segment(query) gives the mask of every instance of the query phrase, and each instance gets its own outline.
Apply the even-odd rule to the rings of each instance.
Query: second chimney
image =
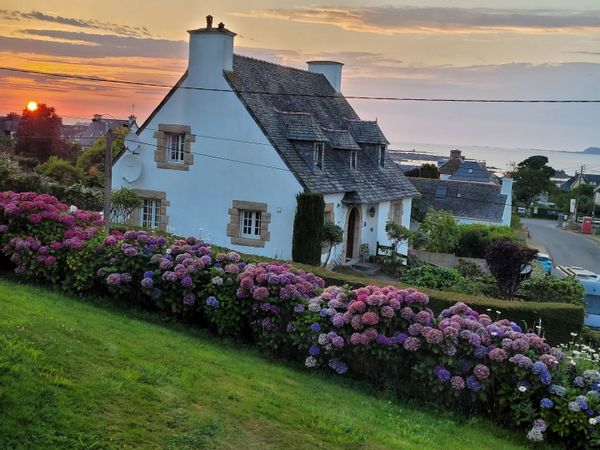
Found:
[[[343,63],[332,61],[308,61],[308,71],[312,73],[318,73],[323,74],[331,85],[335,89],[336,93],[341,91],[341,87],[342,69]]]

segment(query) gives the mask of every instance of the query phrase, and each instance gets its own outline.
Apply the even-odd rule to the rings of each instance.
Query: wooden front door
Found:
[[[346,259],[352,259],[354,254],[354,249],[355,237],[357,232],[358,216],[358,211],[356,207],[351,209],[348,220],[347,234],[346,253]]]

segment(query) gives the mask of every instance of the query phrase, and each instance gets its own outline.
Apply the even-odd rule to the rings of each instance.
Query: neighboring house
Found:
[[[137,129],[136,117],[132,115],[127,119],[107,119],[99,114],[95,114],[89,124],[64,125],[62,134],[64,138],[80,144],[84,149],[92,146],[100,137],[105,136],[109,128],[118,128],[127,127],[135,132]]]
[[[462,155],[460,150],[451,150],[450,154],[450,158],[439,167],[440,179],[445,180],[450,179],[460,181],[469,181],[474,182],[499,184],[495,175],[491,172],[487,170],[485,163],[473,160],[466,160]]]
[[[4,135],[13,139],[16,137],[16,133],[19,126],[20,120],[20,116],[15,113],[10,113],[5,116],[0,117],[0,130]]]
[[[583,184],[590,184],[594,186],[600,185],[600,175],[592,174],[585,174],[577,173],[572,177],[570,178],[561,185],[561,189],[566,190],[572,190],[578,187]]]
[[[389,220],[409,227],[411,202],[418,193],[387,154],[387,140],[376,122],[361,120],[340,92],[342,63],[313,60],[306,71],[233,54],[234,34],[221,24],[215,29],[208,18],[207,28],[190,31],[188,70],[137,131],[138,145],[115,162],[113,169],[113,188],[128,186],[144,198],[144,207],[132,215],[131,221],[140,225],[172,231],[181,235],[197,235],[216,244],[244,252],[290,259],[297,194],[303,191],[324,193],[326,218],[344,228],[344,243],[334,249],[332,259],[356,259],[365,245],[374,254],[378,242],[383,245],[391,244],[384,227]],[[406,252],[406,243],[398,251]]]
[[[502,185],[451,180],[440,180],[421,178],[409,178],[411,182],[422,195],[421,201],[425,207],[449,212],[460,224],[478,223],[488,225],[500,225],[509,226],[511,222],[512,210],[512,178],[503,178]]]

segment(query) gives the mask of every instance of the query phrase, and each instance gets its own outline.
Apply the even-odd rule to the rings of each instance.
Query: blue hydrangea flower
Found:
[[[313,345],[310,346],[309,351],[309,355],[314,356],[318,355],[320,352],[320,350],[318,346],[313,344]]]
[[[547,398],[543,398],[540,402],[540,407],[548,409],[553,407],[554,406],[553,401]]]
[[[578,387],[579,387],[583,388],[585,384],[584,378],[580,376],[577,376],[574,380],[574,384]]]
[[[559,385],[551,385],[549,389],[549,392],[553,394],[560,396],[558,397],[563,397],[566,393],[566,389],[563,387]]]
[[[314,332],[319,332],[321,329],[320,325],[317,323],[313,323],[311,326],[311,331]]]
[[[468,376],[466,380],[466,384],[468,389],[474,392],[479,392],[481,389],[481,385],[478,380],[475,376]]]
[[[540,361],[538,361],[533,364],[532,369],[533,374],[540,375],[542,372],[547,371],[547,367],[546,364]]]
[[[213,296],[209,296],[206,300],[206,305],[207,305],[212,308],[219,308],[220,304],[220,303],[217,298]]]
[[[143,276],[143,278],[147,278],[152,279],[153,277],[153,272],[151,271],[146,271]]]

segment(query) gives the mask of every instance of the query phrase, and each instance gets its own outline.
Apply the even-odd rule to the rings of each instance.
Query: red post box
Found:
[[[592,217],[586,216],[584,216],[582,221],[582,225],[581,229],[582,233],[588,234],[592,234],[592,223],[593,225]]]

